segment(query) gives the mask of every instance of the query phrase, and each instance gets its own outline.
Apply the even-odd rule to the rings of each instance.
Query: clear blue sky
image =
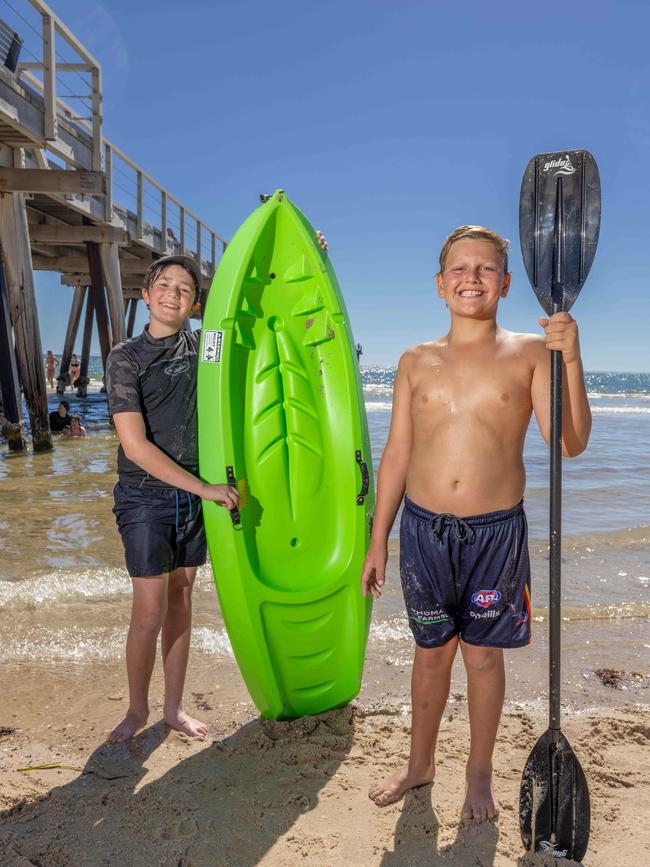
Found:
[[[75,0],[51,0],[52,7],[103,64],[105,134],[228,239],[258,202],[257,195],[282,186],[316,226],[325,231],[357,339],[363,344],[365,364],[395,363],[403,348],[446,331],[445,308],[433,293],[438,251],[449,230],[463,222],[487,224],[512,240],[513,289],[501,309],[501,324],[514,330],[535,331],[540,312],[521,263],[517,230],[519,186],[527,160],[537,152],[577,148],[591,149],[600,167],[603,195],[601,238],[594,266],[573,311],[580,324],[585,365],[590,370],[650,371],[648,249],[650,245],[650,5],[644,2],[496,2],[435,0],[333,0],[322,4],[285,0],[228,3],[203,0],[178,3]],[[58,277],[38,276],[43,347],[61,350],[71,291],[58,286]]]

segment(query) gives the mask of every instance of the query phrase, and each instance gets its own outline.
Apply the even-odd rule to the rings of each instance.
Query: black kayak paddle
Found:
[[[551,351],[550,553],[549,562],[549,640],[550,662],[549,728],[536,743],[524,768],[520,791],[520,831],[525,848],[531,852],[546,851],[558,858],[582,860],[587,849],[590,829],[590,799],[586,778],[578,759],[560,728],[561,584],[562,356],[561,351]],[[525,266],[534,291],[547,315],[569,310],[577,298],[594,259],[600,227],[601,195],[598,168],[591,153],[579,150],[540,154],[529,160],[522,182],[519,214],[520,242]]]

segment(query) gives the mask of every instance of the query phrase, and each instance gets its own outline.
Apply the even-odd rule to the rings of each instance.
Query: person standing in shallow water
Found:
[[[81,367],[80,362],[77,356],[73,353],[71,357],[71,360],[69,368],[70,383],[71,387],[75,386],[76,381],[80,375]]]
[[[46,367],[47,383],[53,390],[55,386],[54,379],[58,360],[49,349],[46,356]]]
[[[562,351],[564,376],[563,455],[573,457],[585,450],[591,429],[591,414],[587,398],[576,322],[567,312],[539,319],[545,335],[512,333],[496,325],[498,303],[508,295],[510,284],[507,258],[508,242],[484,226],[461,226],[448,237],[441,251],[437,288],[451,315],[451,328],[442,338],[410,349],[401,357],[395,381],[390,432],[378,472],[377,502],[371,544],[361,575],[363,593],[379,597],[385,580],[388,536],[403,497],[404,503],[400,532],[400,572],[408,619],[416,644],[412,675],[412,725],[409,764],[371,787],[369,795],[379,807],[396,802],[408,789],[433,782],[435,772],[435,745],[449,692],[452,664],[459,647],[467,673],[471,747],[466,768],[466,794],[461,813],[464,820],[478,821],[497,817],[498,803],[492,787],[492,759],[505,691],[503,649],[524,646],[530,642],[530,572],[523,498],[525,481],[522,447],[533,411],[545,442],[550,443],[550,350]]]

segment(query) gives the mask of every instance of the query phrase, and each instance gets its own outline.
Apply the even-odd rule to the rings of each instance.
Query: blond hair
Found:
[[[509,241],[490,229],[483,226],[471,225],[464,225],[455,229],[446,239],[440,253],[439,259],[440,269],[440,273],[444,272],[445,263],[451,247],[455,242],[464,239],[480,239],[488,241],[493,244],[498,253],[503,257],[504,263],[504,273],[508,273],[508,255]]]

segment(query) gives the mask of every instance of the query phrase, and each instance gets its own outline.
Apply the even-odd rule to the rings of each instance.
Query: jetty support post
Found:
[[[117,243],[100,243],[99,248],[108,301],[112,338],[112,347],[126,340],[126,330],[124,318],[124,311],[123,294],[119,258],[119,249]]]
[[[136,298],[131,298],[129,302],[128,318],[127,323],[127,338],[132,338],[135,324],[136,315],[137,313],[138,299]]]
[[[86,292],[86,286],[75,286],[62,355],[60,362],[60,372],[57,378],[57,392],[63,395],[68,379],[68,371],[78,331],[81,313]]]
[[[105,376],[107,358],[111,348],[111,338],[105,292],[103,271],[98,242],[87,242],[86,244],[91,284],[91,291],[98,329],[103,369]]]
[[[16,355],[32,430],[32,442],[34,451],[52,450],[52,439],[49,424],[46,382],[35,294],[27,216],[24,195],[20,193],[0,194],[0,237],[2,241],[2,255],[8,294],[9,310],[14,332]]]
[[[80,363],[80,372],[77,382],[77,392],[79,397],[83,398],[87,397],[87,389],[89,381],[88,372],[91,346],[94,314],[94,309],[92,293],[89,288],[87,295],[82,344]]]
[[[9,313],[9,307],[3,267],[0,259],[0,394],[4,417],[3,427],[2,431],[8,443],[9,449],[15,451],[25,451],[26,447],[22,418],[21,393],[18,375],[13,342],[13,335]]]

